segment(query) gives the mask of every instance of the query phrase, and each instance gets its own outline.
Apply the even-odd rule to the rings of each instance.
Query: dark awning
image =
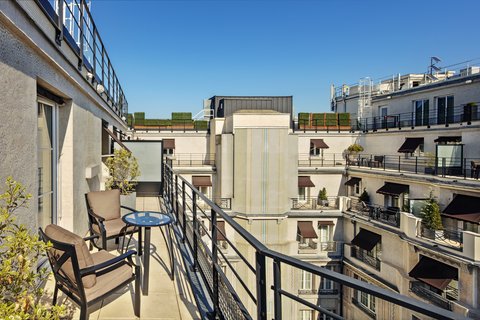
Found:
[[[318,238],[318,237],[313,227],[313,225],[312,221],[298,221],[297,226],[297,233],[304,238]]]
[[[115,134],[106,127],[103,127],[103,128],[107,134],[108,133],[115,142],[121,147],[130,152],[130,151],[121,141]]]
[[[409,276],[415,278],[436,288],[440,290],[444,290],[450,282],[454,279],[458,279],[458,269],[449,265],[443,263],[425,256],[421,256],[419,261],[411,271],[409,272]]]
[[[333,221],[318,221],[318,226],[327,225],[335,225]]]
[[[175,139],[163,139],[163,148],[166,149],[175,149]]]
[[[298,187],[315,187],[315,186],[311,180],[309,176],[299,176],[298,179]]]
[[[365,250],[370,251],[374,248],[381,239],[381,236],[377,234],[367,230],[361,228],[359,233],[355,236],[351,243],[351,244],[359,247]]]
[[[448,217],[465,221],[476,223],[480,223],[480,197],[469,196],[465,195],[456,195],[454,199],[450,203],[443,211],[443,215]]]
[[[384,186],[377,190],[377,193],[387,195],[398,196],[403,193],[405,193],[409,191],[409,187],[408,185],[393,183],[386,182]]]
[[[438,138],[434,140],[434,142],[439,143],[444,143],[453,142],[455,143],[462,142],[462,137],[460,136],[439,136]]]
[[[226,240],[225,223],[224,221],[217,221],[217,235],[216,240],[219,241],[224,241]]]
[[[330,147],[325,143],[323,139],[312,139],[311,138],[310,143],[313,144],[316,148],[325,149]]]
[[[192,184],[196,187],[212,186],[212,184],[210,176],[192,176]]]
[[[347,182],[346,180],[345,185],[349,186],[353,186],[359,184],[361,180],[361,178],[351,177],[353,178],[350,178]]]
[[[398,152],[403,153],[413,153],[418,147],[420,145],[424,143],[424,138],[406,138],[405,142],[402,145],[398,150]]]

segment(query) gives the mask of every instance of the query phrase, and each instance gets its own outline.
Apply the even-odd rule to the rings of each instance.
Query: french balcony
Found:
[[[369,255],[366,250],[352,246],[351,247],[351,257],[355,258],[370,266],[379,271],[380,271],[381,261],[376,257]]]
[[[335,210],[339,208],[339,202],[338,197],[334,196],[330,196],[325,200],[321,200],[317,197],[301,197],[291,198],[291,209],[294,210]]]
[[[400,208],[396,207],[386,207],[378,205],[363,204],[355,198],[351,198],[352,206],[351,204],[350,212],[368,219],[376,221],[392,226],[399,228],[400,226],[401,215]]]
[[[451,288],[447,287],[445,291],[449,291],[448,295],[450,299],[447,299],[447,297],[432,291],[425,287],[425,285],[419,281],[412,281],[410,284],[410,290],[418,296],[434,304],[435,305],[447,310],[452,310],[453,305],[451,300],[458,300],[458,290],[450,287]]]

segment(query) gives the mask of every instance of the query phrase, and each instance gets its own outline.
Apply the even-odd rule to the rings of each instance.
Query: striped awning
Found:
[[[458,269],[439,261],[430,258],[425,256],[421,256],[419,262],[415,266],[409,273],[409,276],[417,279],[427,284],[440,290],[444,290],[450,282],[454,279],[458,279]]]
[[[349,186],[353,186],[359,184],[361,180],[361,178],[351,177],[353,178],[350,178],[346,183],[345,181],[345,185]]]
[[[408,185],[393,183],[386,182],[382,187],[377,190],[377,193],[381,194],[394,196],[398,196],[403,193],[405,193],[409,191],[409,187]]]
[[[399,153],[413,153],[420,145],[424,143],[424,138],[406,138],[405,142],[402,145],[398,150]]]
[[[381,236],[375,233],[365,229],[361,228],[359,233],[355,236],[351,243],[351,244],[361,248],[367,251],[371,251],[377,244],[381,240]]]
[[[457,194],[454,198],[449,204],[443,211],[442,215],[447,217],[474,223],[480,223],[480,197],[477,197]]]

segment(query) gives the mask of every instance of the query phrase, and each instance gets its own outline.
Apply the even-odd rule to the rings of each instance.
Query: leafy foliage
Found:
[[[11,177],[6,180],[6,191],[0,195],[0,310],[0,319],[59,319],[65,311],[65,307],[45,305],[43,301],[47,298],[41,286],[50,275],[46,268],[37,269],[38,261],[43,257],[49,246],[42,241],[37,236],[32,234],[25,226],[16,224],[14,214],[19,208],[26,207],[31,194],[26,193],[25,188]]]
[[[433,196],[431,191],[430,196],[425,205],[422,209],[421,212],[422,217],[422,221],[428,229],[437,230],[442,230],[443,226],[440,213],[440,209],[436,199]]]
[[[323,187],[322,190],[319,191],[318,199],[321,200],[328,200],[327,196],[327,192],[325,187]]]
[[[359,152],[363,152],[364,150],[364,148],[359,144],[353,143],[355,144],[350,145],[347,149],[350,153]]]
[[[110,175],[106,182],[106,188],[110,190],[111,189],[119,189],[122,195],[126,195],[132,192],[136,184],[136,180],[140,174],[138,163],[136,159],[132,154],[132,153],[122,148],[123,149],[116,149],[114,152],[114,156],[107,159],[106,161],[106,165],[109,171]]]

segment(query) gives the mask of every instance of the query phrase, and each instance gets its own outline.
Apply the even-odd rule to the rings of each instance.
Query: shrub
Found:
[[[336,126],[338,125],[337,114],[335,113],[327,113],[326,112],[325,117],[326,126]]]
[[[37,270],[39,260],[43,258],[49,246],[42,241],[37,236],[32,234],[25,226],[16,224],[14,214],[17,209],[27,206],[28,201],[31,197],[20,183],[16,182],[11,176],[6,179],[6,191],[0,195],[0,311],[0,319],[58,319],[65,314],[65,307],[48,305],[44,303],[47,296],[41,285],[45,283],[50,274],[45,267]]]
[[[192,120],[192,113],[190,112],[172,112],[172,120]]]
[[[114,151],[114,155],[106,159],[106,165],[109,171],[110,175],[106,182],[106,187],[108,190],[115,189],[119,189],[122,195],[126,195],[132,192],[136,184],[136,180],[140,174],[137,161],[130,151],[121,148]]]
[[[440,212],[440,209],[438,203],[434,197],[432,192],[430,192],[430,196],[425,205],[422,209],[421,212],[422,221],[426,228],[434,230],[442,230],[443,228]]]
[[[328,200],[327,196],[327,192],[325,187],[323,187],[322,190],[319,191],[318,199],[321,200]]]
[[[351,153],[361,152],[364,151],[364,148],[360,145],[355,143],[351,145],[346,149]]]

